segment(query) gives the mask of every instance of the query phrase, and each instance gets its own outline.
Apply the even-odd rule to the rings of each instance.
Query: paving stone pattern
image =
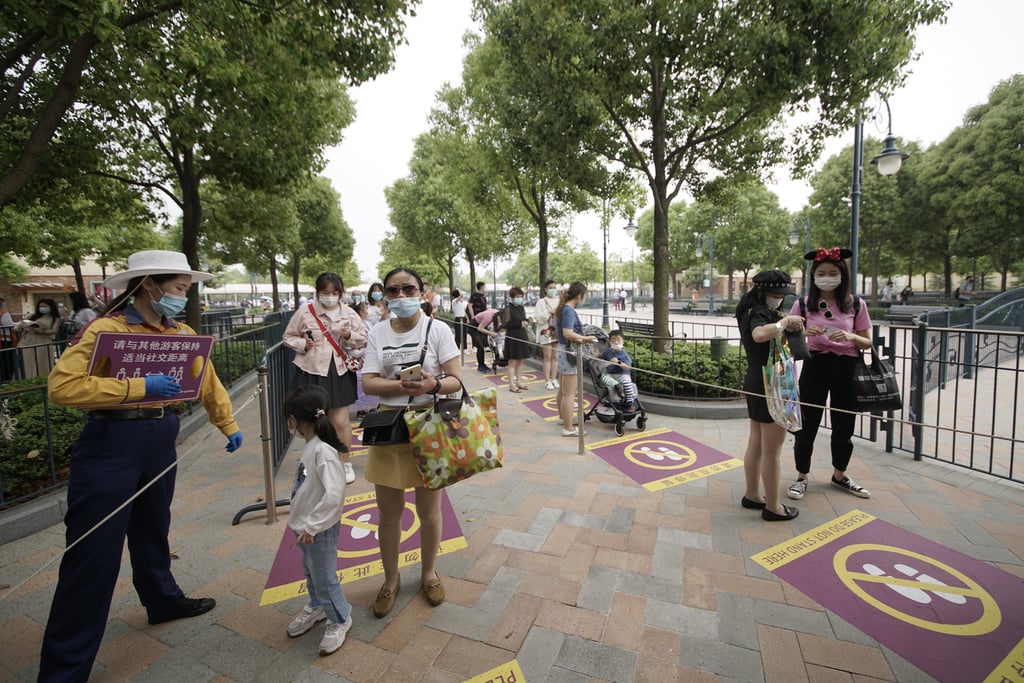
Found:
[[[851,475],[875,494],[871,500],[860,500],[828,486],[827,433],[819,441],[810,488],[793,523],[764,523],[756,512],[740,508],[744,474],[739,468],[659,492],[648,492],[592,454],[577,455],[575,440],[560,437],[560,425],[543,421],[517,401],[545,391],[539,382],[521,395],[499,394],[506,467],[448,489],[469,547],[439,559],[449,601],[432,609],[420,593],[417,566],[406,568],[394,611],[387,619],[374,619],[371,609],[380,576],[344,585],[356,621],[343,648],[327,658],[316,655],[321,628],[295,640],[284,629],[303,599],[261,607],[257,604],[285,527],[286,507],[277,525],[267,526],[264,515],[249,514],[238,527],[229,524],[236,510],[263,498],[258,405],[250,402],[238,415],[247,443],[236,455],[225,455],[222,437],[207,425],[182,444],[171,537],[176,577],[189,595],[216,597],[217,609],[194,619],[149,626],[133,591],[126,552],[104,641],[92,676],[93,681],[266,681],[390,681],[459,682],[516,658],[527,682],[640,681],[927,681],[929,676],[751,561],[749,555],[857,508],[1024,578],[1024,496],[1020,487],[933,462],[916,463],[905,454],[886,454],[875,445],[857,440]],[[35,680],[40,642],[57,574],[54,563],[17,591],[0,591],[0,682]],[[63,550],[63,528],[59,525],[0,547],[0,584],[16,585]],[[741,459],[747,434],[747,420],[688,420],[650,415],[650,428],[667,427]],[[294,447],[277,480],[279,495],[287,493],[298,452]],[[612,438],[611,426],[589,422],[589,442]],[[470,389],[491,385],[477,372],[465,371]],[[350,494],[372,490],[362,478],[349,488]],[[792,466],[789,444],[782,455],[787,480]],[[365,458],[353,459],[360,475]]]

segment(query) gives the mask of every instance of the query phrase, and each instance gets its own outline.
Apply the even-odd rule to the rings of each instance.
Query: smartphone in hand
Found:
[[[400,379],[403,381],[422,381],[422,369],[420,364],[415,364],[415,365],[405,368],[400,373]]]

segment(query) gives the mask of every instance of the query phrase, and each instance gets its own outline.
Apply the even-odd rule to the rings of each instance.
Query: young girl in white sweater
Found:
[[[337,574],[337,547],[345,490],[345,474],[339,453],[346,450],[329,418],[329,398],[326,390],[314,385],[297,387],[285,399],[283,407],[289,431],[306,439],[293,489],[288,525],[296,534],[307,584],[309,602],[287,627],[288,636],[297,637],[307,632],[318,622],[326,619],[327,625],[319,647],[319,655],[328,655],[340,648],[352,624],[351,606],[344,596]]]

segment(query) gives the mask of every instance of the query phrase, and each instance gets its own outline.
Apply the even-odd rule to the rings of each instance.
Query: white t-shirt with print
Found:
[[[398,379],[401,370],[419,362],[427,326],[431,319],[421,313],[418,324],[412,330],[400,333],[395,331],[389,322],[383,321],[371,329],[362,373],[374,373],[385,379]],[[423,369],[435,377],[442,373],[442,364],[460,355],[451,328],[441,322],[435,321],[430,327],[426,354],[423,361]],[[381,404],[399,407],[408,405],[408,396],[404,395],[379,396]],[[428,395],[414,397],[412,406],[420,406],[432,403],[433,397]]]

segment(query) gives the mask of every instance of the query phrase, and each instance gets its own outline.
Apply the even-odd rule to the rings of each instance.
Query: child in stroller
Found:
[[[637,429],[643,431],[646,427],[646,413],[636,394],[636,389],[627,370],[632,364],[631,357],[622,349],[623,335],[618,329],[607,334],[600,328],[585,326],[584,333],[597,338],[599,342],[594,346],[593,357],[586,359],[585,364],[599,399],[585,416],[588,421],[593,414],[602,423],[615,425],[615,434],[620,437],[624,432],[624,424],[636,418]]]
[[[603,369],[600,377],[602,384],[610,389],[609,398],[616,401],[625,414],[636,412],[637,406],[637,391],[630,374],[632,359],[624,349],[624,338],[620,330],[612,330],[608,336],[609,347],[601,353],[601,359],[608,363]]]

